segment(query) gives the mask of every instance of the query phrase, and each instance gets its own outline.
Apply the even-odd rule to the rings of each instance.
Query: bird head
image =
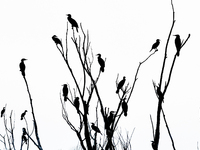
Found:
[[[178,34],[174,35],[172,36],[180,37],[180,35]]]
[[[54,35],[53,34],[52,39],[57,38],[57,37],[58,36]]]
[[[123,78],[124,79],[126,79],[125,75]]]
[[[79,97],[76,97],[75,100],[79,100]]]
[[[28,112],[26,109],[25,112]]]
[[[155,40],[159,42],[160,42],[160,39]]]
[[[22,62],[28,59],[22,58],[21,60]]]
[[[71,14],[67,14],[67,16],[71,18]]]
[[[101,54],[97,54],[96,56],[101,57]]]

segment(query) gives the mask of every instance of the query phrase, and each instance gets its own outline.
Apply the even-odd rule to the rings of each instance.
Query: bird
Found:
[[[25,116],[27,111],[27,110],[25,110],[21,115],[21,119],[22,121]]]
[[[102,134],[97,126],[94,125],[94,123],[92,123],[91,128],[96,132]]]
[[[176,36],[175,40],[175,44],[177,51],[176,55],[179,56],[180,54],[180,50],[182,45],[181,41],[180,36],[179,34],[177,34],[173,36]]]
[[[28,140],[25,134],[22,134],[22,140],[26,145]]]
[[[67,84],[63,84],[63,93],[64,101],[66,102],[68,98],[67,99],[68,93],[68,89]]]
[[[150,52],[154,49],[158,49],[156,48],[158,47],[160,43],[160,39],[157,39],[155,43],[153,44],[151,49]]]
[[[22,129],[23,132],[22,137],[22,141],[26,143],[26,145],[28,140],[26,136],[27,133],[25,128]]]
[[[74,105],[77,111],[78,114],[79,112],[79,105],[80,107],[79,97],[76,97],[74,101]]]
[[[20,70],[22,74],[22,76],[25,76],[25,71],[26,65],[25,67],[24,61],[28,59],[22,58],[20,64],[19,63]]]
[[[108,126],[110,126],[114,119],[114,111],[110,111],[110,113],[108,117]]]
[[[55,35],[53,35],[52,38],[56,45],[56,46],[60,45],[63,51],[63,46],[61,40]]]
[[[67,18],[70,23],[72,27],[72,30],[74,26],[75,27],[77,32],[78,32],[78,28],[79,28],[77,23],[72,17],[71,19],[71,14],[67,14],[68,18]]]
[[[126,80],[126,79],[125,75],[122,80],[118,83],[116,93],[119,93],[119,91],[123,86]]]
[[[98,62],[100,66],[100,71],[104,72],[105,65],[105,61],[101,58],[101,54],[97,54],[98,58],[97,57],[98,61]]]
[[[122,109],[124,113],[124,116],[127,116],[128,106],[126,102],[124,101],[126,100],[123,100],[122,105]]]
[[[2,118],[5,112],[5,107],[3,107],[3,109],[1,111],[1,116]]]

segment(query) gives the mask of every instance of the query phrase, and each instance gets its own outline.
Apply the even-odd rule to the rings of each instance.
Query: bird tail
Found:
[[[64,102],[68,101],[67,100],[67,96],[64,96]]]
[[[101,67],[100,69],[103,73],[104,71],[104,67]]]
[[[126,117],[127,116],[127,112],[124,112],[124,116]]]
[[[25,77],[25,71],[21,71],[23,77],[24,75]]]
[[[76,31],[78,32],[78,27],[76,27]]]
[[[117,95],[119,93],[119,89],[117,89],[116,91]]]
[[[177,51],[176,55],[179,57],[180,53],[180,51]]]

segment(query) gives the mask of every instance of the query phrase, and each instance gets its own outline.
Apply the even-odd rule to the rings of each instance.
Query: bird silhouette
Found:
[[[127,116],[128,106],[126,102],[124,101],[126,100],[123,100],[122,105],[122,109],[124,113],[124,116]]]
[[[2,118],[5,112],[5,107],[3,107],[3,109],[1,111],[1,116]]]
[[[80,107],[79,97],[76,97],[74,101],[74,105],[77,111],[78,114],[79,112],[79,105]]]
[[[23,128],[22,131],[23,131],[22,136],[22,141],[27,144],[28,139],[27,139],[26,135],[27,133],[25,128]]]
[[[25,116],[27,111],[27,110],[25,110],[21,115],[21,119],[22,121]]]
[[[110,111],[110,113],[108,117],[108,127],[109,125],[109,128],[112,123],[114,119],[114,111]]]
[[[93,124],[95,123],[92,123],[91,128],[96,132],[101,134],[101,133],[98,127]]]
[[[52,38],[56,45],[56,46],[60,45],[63,51],[63,46],[61,40],[55,35],[53,35]]]
[[[28,59],[22,58],[20,64],[19,63],[20,70],[22,74],[22,76],[25,76],[25,71],[26,65],[25,67],[24,61]]]
[[[25,134],[22,134],[22,140],[26,145],[28,140]]]
[[[68,97],[68,89],[67,84],[63,84],[63,93],[64,101],[66,102],[68,98],[67,95]]]
[[[100,69],[103,73],[104,71],[105,65],[105,61],[101,58],[101,54],[97,54],[98,58],[98,62],[100,66]]]
[[[71,25],[73,30],[73,27],[75,27],[77,32],[78,32],[78,28],[79,28],[77,23],[72,17],[71,19],[71,14],[67,14],[68,17],[67,18]]]
[[[175,44],[177,51],[176,55],[179,56],[180,54],[180,50],[182,45],[180,37],[180,35],[177,34],[173,36],[176,36],[175,40]]]
[[[153,44],[151,49],[150,52],[154,49],[157,49],[158,45],[159,47],[160,41],[158,38],[154,44]]]
[[[123,86],[126,80],[126,79],[125,75],[122,80],[118,83],[116,93],[119,93],[119,90],[122,89]]]

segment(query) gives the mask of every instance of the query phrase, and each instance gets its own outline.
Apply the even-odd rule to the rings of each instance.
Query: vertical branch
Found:
[[[160,94],[158,98],[159,98],[157,112],[157,121],[154,140],[152,143],[152,146],[154,150],[157,150],[158,148],[159,141],[160,137],[160,115],[162,108],[162,104],[164,97],[163,93],[162,96]],[[159,85],[158,87],[158,91],[161,91],[161,89],[163,77],[164,70],[167,57],[167,53],[168,45],[171,35],[175,22],[175,14],[174,10],[173,1],[171,0],[171,4],[173,13],[173,19],[172,24],[168,37],[165,48],[165,52],[164,57],[163,64],[161,72]]]
[[[14,111],[11,111],[10,118],[10,129],[11,127],[10,132],[12,138],[11,139],[13,140],[11,140],[13,148],[15,150],[14,138],[14,134],[13,130],[14,132],[14,127],[12,123],[12,112]]]
[[[173,3],[173,1],[171,0],[171,3],[173,15],[173,19],[172,24],[168,37],[165,48],[165,52],[163,62],[163,64],[160,77],[159,88],[161,90],[162,81],[163,77],[164,70],[167,57],[167,53],[168,45],[171,35],[175,22],[175,13]]]
[[[32,113],[33,119],[35,130],[35,135],[37,140],[38,146],[39,149],[42,150],[43,150],[43,149],[40,142],[38,131],[38,129],[35,116],[33,106],[32,100],[30,92],[27,81],[25,77],[26,76],[22,76],[24,77],[25,84],[26,82],[27,91],[29,96],[30,102]]]

